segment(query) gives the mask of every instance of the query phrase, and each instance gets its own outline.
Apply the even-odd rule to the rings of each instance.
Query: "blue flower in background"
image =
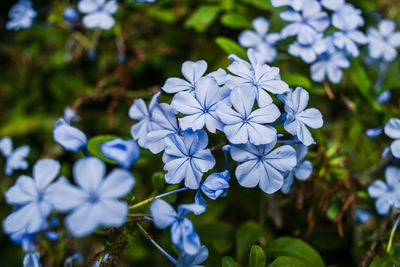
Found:
[[[385,90],[383,91],[382,91],[376,99],[376,102],[379,104],[384,104],[390,101],[392,96],[390,90]]]
[[[60,165],[57,161],[50,159],[45,159],[37,161],[33,168],[33,178],[23,175],[19,176],[14,185],[7,190],[5,196],[6,202],[17,206],[17,209],[10,214],[3,222],[3,229],[5,233],[10,234],[21,232],[25,232],[29,234],[40,231],[46,223],[46,217],[49,215],[53,208],[49,198],[51,187],[50,183],[56,178],[60,170]]]
[[[385,171],[386,183],[382,180],[377,180],[372,184],[368,188],[368,192],[371,197],[377,199],[375,203],[376,208],[378,213],[382,215],[388,214],[392,206],[396,206],[400,205],[400,197],[399,199],[400,191],[400,169],[393,167],[387,167]]]
[[[83,18],[82,23],[88,28],[99,28],[105,30],[111,29],[114,26],[115,22],[114,18],[111,16],[118,10],[118,5],[117,1],[113,0],[108,1],[104,0],[80,0],[78,4],[78,8],[80,12],[86,14]]]
[[[225,85],[226,86],[232,89],[238,86],[252,87],[256,89],[256,96],[259,108],[272,103],[272,97],[265,91],[275,94],[281,94],[289,91],[289,87],[285,82],[281,80],[279,73],[279,68],[275,67],[271,67],[265,64],[258,63],[254,49],[249,49],[247,53],[250,63],[234,55],[231,55],[227,58],[233,61],[228,67],[229,71],[237,76],[227,75]]]
[[[175,77],[169,78],[167,80],[162,88],[162,90],[168,93],[175,93],[184,91],[193,92],[195,89],[196,84],[203,76],[207,69],[207,62],[203,60],[200,60],[195,62],[191,61],[187,61],[182,64],[181,71],[186,80],[179,78]],[[219,85],[223,84],[225,80],[226,73],[223,69],[219,69],[216,71],[212,72],[207,75],[212,77],[216,80]]]
[[[208,142],[208,138],[206,132],[202,130],[193,132],[190,129],[182,133],[182,136],[174,135],[169,135],[165,140],[165,151],[162,158],[163,162],[165,163],[164,170],[168,171],[165,177],[167,183],[176,184],[180,183],[184,178],[185,182],[185,186],[191,189],[198,189],[203,173],[211,169],[215,164],[215,160],[209,149],[206,149]]]
[[[79,16],[75,8],[73,8],[67,7],[69,8],[65,8],[63,12],[64,20],[64,21],[69,22],[75,22],[79,20]]]
[[[397,158],[400,158],[400,120],[396,118],[391,118],[387,123],[384,128],[384,131],[386,135],[393,139],[395,139],[390,146],[390,150],[391,150],[393,155]]]
[[[236,169],[235,174],[240,185],[250,188],[258,185],[266,193],[271,194],[277,191],[282,187],[284,180],[283,173],[292,170],[296,165],[296,152],[294,148],[288,145],[281,146],[272,151],[277,142],[276,137],[271,143],[264,145],[256,146],[250,143],[239,145],[232,145],[231,152],[232,159],[241,163]]]
[[[202,245],[197,253],[193,255],[188,254],[184,251],[180,254],[179,258],[178,258],[176,266],[179,267],[201,267],[203,266],[198,264],[200,264],[207,260],[209,252],[206,246]]]
[[[79,237],[87,235],[93,232],[98,226],[117,227],[121,226],[125,221],[128,211],[128,206],[126,202],[118,200],[131,191],[135,183],[134,178],[129,171],[121,168],[116,168],[104,178],[106,170],[105,165],[100,159],[93,157],[89,157],[78,160],[73,167],[74,181],[79,187],[72,185],[63,177],[53,184],[50,190],[49,198],[55,209],[61,212],[70,212],[65,221],[67,228],[74,236]]]
[[[394,60],[397,56],[397,48],[400,47],[400,32],[395,32],[396,26],[396,22],[389,20],[382,20],[379,24],[378,29],[372,28],[368,28],[369,52],[369,56],[374,59],[381,59],[390,62]]]
[[[230,89],[226,87],[219,87],[217,81],[212,77],[202,77],[197,83],[194,93],[185,92],[181,92],[175,95],[171,103],[172,107],[179,112],[188,116],[179,119],[179,124],[183,130],[192,129],[193,131],[202,129],[206,125],[208,131],[214,133],[218,130],[222,130],[223,126],[216,113],[216,108],[218,103],[229,101]]]
[[[26,170],[28,167],[28,163],[25,158],[27,157],[30,152],[30,147],[26,145],[18,147],[17,149],[13,150],[13,146],[12,139],[8,137],[3,137],[5,138],[0,139],[0,151],[6,159],[6,165],[4,170],[5,174],[6,175],[10,175],[12,174],[14,170]]]
[[[374,138],[380,135],[381,133],[382,135],[383,127],[377,127],[379,128],[374,128],[366,130],[365,135],[366,133],[366,136],[370,138]]]
[[[361,223],[365,223],[369,221],[371,217],[371,212],[368,210],[357,208],[355,208],[354,216],[354,220],[357,222]]]
[[[343,75],[342,68],[347,68],[350,66],[350,62],[342,51],[338,51],[334,46],[332,36],[328,36],[325,40],[327,49],[321,54],[319,56],[316,62],[311,65],[311,79],[318,82],[322,82],[325,78],[327,76],[329,80],[333,83],[338,84],[341,80]]]
[[[56,120],[53,130],[53,137],[56,142],[68,151],[73,152],[78,152],[86,149],[87,143],[87,138],[85,134],[80,130],[76,128],[71,126],[63,119]]]
[[[131,134],[134,140],[137,140],[140,146],[144,148],[148,148],[148,139],[147,137],[149,132],[155,129],[159,128],[157,123],[153,119],[152,113],[156,106],[158,106],[158,99],[162,92],[158,92],[152,97],[147,110],[146,104],[143,99],[136,99],[132,105],[129,110],[129,117],[134,120],[138,120],[139,122],[131,126]]]
[[[246,30],[242,32],[239,36],[239,42],[241,46],[248,48],[254,48],[263,58],[258,60],[264,62],[273,62],[277,55],[277,51],[275,47],[276,42],[280,40],[280,34],[276,33],[267,34],[269,27],[269,21],[262,17],[258,17],[253,20],[252,24],[255,31]]]
[[[135,141],[131,140],[124,140],[120,138],[116,138],[110,141],[102,143],[100,148],[102,152],[105,157],[116,161],[123,167],[129,170],[133,163],[139,159],[140,154],[140,150]]]
[[[176,116],[177,112],[174,108],[166,103],[162,103],[155,106],[151,114],[152,120],[156,126],[147,134],[147,145],[150,151],[155,154],[160,152],[164,150],[165,144],[165,139],[170,135],[180,135],[182,131],[178,124]]]
[[[297,40],[300,44],[307,45],[314,43],[318,34],[322,33],[328,28],[330,23],[328,14],[326,12],[322,11],[321,6],[318,1],[314,0],[306,0],[301,10],[301,14],[295,11],[284,11],[280,13],[280,17],[285,21],[293,22],[285,27],[281,30],[281,38],[285,39],[290,36],[297,36]]]
[[[297,41],[289,45],[288,49],[288,53],[294,56],[299,57],[305,62],[309,64],[313,62],[317,59],[318,55],[322,54],[326,49],[326,43],[324,39],[322,38],[322,34],[321,34],[319,35],[318,35],[313,43],[307,45],[303,45],[298,42]]]
[[[304,89],[298,86],[295,90],[290,92],[286,95],[282,96],[285,104],[285,110],[287,114],[286,120],[284,124],[284,127],[286,131],[295,136],[305,145],[307,146],[311,145],[314,141],[310,132],[306,126],[316,129],[321,128],[323,124],[323,120],[321,112],[317,109],[311,108],[306,109],[309,101],[309,93]]]
[[[336,1],[328,0],[321,0],[321,4],[326,8],[333,11],[332,16],[332,25],[341,30],[348,31],[354,30],[359,27],[364,25],[364,20],[361,14],[361,10],[356,8],[351,4],[346,3],[345,0],[334,0]]]
[[[23,267],[39,267],[43,266],[40,264],[40,253],[38,252],[31,252],[27,254],[26,254],[23,260]]]
[[[303,8],[304,2],[307,0],[271,0],[271,4],[274,8],[275,7],[289,6],[295,10],[300,10]]]
[[[80,117],[77,115],[76,110],[73,109],[69,107],[67,107],[64,109],[64,113],[63,118],[67,124],[70,124],[72,122],[76,122],[80,120]]]
[[[11,30],[11,29],[15,30],[19,30],[21,28],[27,28],[31,27],[33,20],[36,16],[37,14],[35,10],[33,9],[31,1],[25,0],[20,0],[10,9],[9,14],[10,21],[8,21],[6,25],[6,29]]]
[[[76,261],[81,262],[83,261],[83,257],[81,253],[78,251],[76,252],[71,256],[65,259],[64,264],[65,265],[69,267],[74,267],[74,262]]]
[[[229,189],[229,185],[230,175],[228,170],[226,170],[218,173],[214,173],[210,174],[200,186],[200,188],[205,195],[211,199],[215,200],[220,197],[225,197],[228,189]]]
[[[304,160],[306,156],[308,151],[308,147],[302,144],[299,144],[296,151],[297,159],[297,163],[294,169],[293,170],[286,173],[283,186],[282,186],[281,190],[284,194],[288,193],[293,183],[294,176],[295,177],[299,180],[303,181],[309,178],[311,174],[313,169],[312,164],[309,160]]]
[[[196,204],[184,204],[178,206],[178,213],[174,210],[172,206],[165,201],[160,199],[155,199],[152,203],[150,207],[150,211],[154,222],[157,227],[161,229],[164,229],[171,226],[171,238],[173,243],[181,250],[190,255],[194,255],[198,253],[201,247],[200,240],[195,230],[191,221],[184,216],[193,211],[199,214],[205,211],[205,208],[203,206]]]
[[[280,116],[280,112],[275,104],[271,103],[253,111],[256,95],[254,88],[246,86],[248,87],[236,87],[231,94],[231,101],[235,110],[222,102],[217,108],[217,112],[218,116],[225,125],[224,128],[224,132],[230,142],[234,144],[244,144],[249,141],[253,144],[257,145],[269,143],[273,141],[277,134],[276,129],[264,124],[273,122]]]
[[[347,53],[353,57],[358,57],[359,55],[359,50],[358,45],[368,44],[368,40],[366,36],[361,31],[357,30],[351,30],[349,31],[344,31],[334,32],[332,36],[332,41],[335,46],[339,49],[346,51]]]

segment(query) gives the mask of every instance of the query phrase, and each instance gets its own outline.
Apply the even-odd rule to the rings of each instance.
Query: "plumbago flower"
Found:
[[[277,191],[282,187],[284,180],[283,173],[292,170],[296,165],[296,152],[294,148],[288,145],[281,146],[272,151],[277,141],[276,137],[271,143],[264,145],[256,146],[250,143],[239,145],[232,145],[231,152],[232,159],[241,163],[234,171],[240,185],[250,188],[258,185],[266,193],[271,194]]]
[[[153,130],[158,128],[158,124],[153,120],[153,111],[158,104],[158,99],[162,92],[157,92],[152,98],[147,109],[146,105],[143,99],[136,99],[132,105],[129,110],[129,117],[134,120],[138,120],[139,122],[131,126],[131,134],[134,140],[138,141],[139,145],[144,148],[148,148],[147,137],[149,132]]]
[[[175,77],[169,78],[167,80],[162,88],[162,90],[168,93],[175,93],[184,91],[188,91],[190,93],[194,91],[196,84],[203,76],[207,69],[207,62],[203,60],[200,60],[195,62],[191,61],[187,61],[182,64],[181,71],[186,80],[179,78]],[[223,84],[225,80],[226,72],[222,69],[218,69],[218,70],[210,73],[206,76],[215,78],[215,79],[219,85]]]
[[[206,132],[202,130],[194,132],[188,129],[187,131],[183,132],[181,136],[177,135],[170,135],[165,138],[165,151],[162,158],[163,162],[165,163],[164,170],[168,171],[165,177],[166,182],[174,184],[180,183],[184,178],[185,186],[191,189],[198,189],[203,173],[213,168],[215,164],[215,160],[209,149],[205,149],[208,143],[208,138]]]
[[[395,32],[396,26],[396,22],[389,20],[383,20],[379,23],[378,30],[370,27],[368,30],[369,52],[369,56],[374,59],[381,59],[390,62],[394,60],[397,56],[397,50],[400,46],[400,32]]]
[[[386,183],[381,180],[377,180],[372,184],[368,188],[368,192],[371,197],[377,199],[375,203],[376,208],[378,213],[382,215],[388,214],[392,206],[398,207],[400,204],[400,197],[399,199],[400,191],[400,169],[393,167],[387,167],[385,171]]]
[[[275,67],[271,67],[266,64],[260,64],[257,60],[254,49],[248,49],[247,53],[250,63],[234,55],[231,55],[227,58],[233,61],[228,67],[228,70],[236,75],[226,75],[225,87],[226,86],[232,89],[236,87],[241,86],[252,87],[256,89],[256,97],[259,107],[263,107],[272,103],[272,97],[265,91],[275,94],[282,94],[289,91],[289,88],[287,84],[281,80],[279,73],[279,68]]]
[[[87,143],[87,138],[85,134],[80,130],[76,128],[69,125],[65,120],[61,118],[61,119],[57,120],[54,126],[53,131],[53,136],[54,140],[66,150],[72,152],[78,152],[86,149]]]
[[[5,138],[0,139],[0,151],[6,159],[6,163],[4,171],[5,175],[10,175],[12,174],[14,170],[26,170],[28,167],[28,163],[25,159],[28,155],[30,151],[30,147],[26,145],[18,147],[17,149],[13,150],[13,146],[12,139],[8,137],[3,137]]]
[[[46,219],[52,210],[53,208],[52,204],[49,198],[51,193],[51,183],[57,176],[60,170],[60,163],[51,159],[45,159],[37,161],[33,168],[33,178],[23,175],[19,176],[19,177],[13,186],[8,189],[5,195],[6,202],[17,206],[17,209],[6,218],[3,222],[3,229],[5,233],[10,234],[18,232],[35,233],[41,230],[46,223]]]
[[[10,21],[8,21],[6,25],[6,29],[11,30],[11,29],[15,30],[19,30],[21,28],[27,28],[31,27],[33,20],[36,16],[37,14],[35,10],[33,9],[31,1],[27,0],[20,0],[10,9],[9,14]]]
[[[159,199],[153,201],[150,207],[150,211],[154,222],[157,227],[161,229],[164,229],[171,226],[171,237],[172,241],[179,249],[185,251],[183,252],[191,256],[192,256],[200,252],[201,246],[200,240],[195,230],[191,221],[184,216],[193,211],[198,214],[202,213],[206,210],[203,206],[196,204],[184,204],[178,206],[178,214],[166,201]]]
[[[303,45],[296,41],[289,45],[288,49],[288,53],[294,56],[299,57],[305,62],[309,64],[313,62],[317,59],[318,55],[322,54],[326,49],[326,43],[321,34],[317,36],[315,41],[312,43],[308,45]]]
[[[267,34],[269,27],[269,21],[262,17],[257,17],[259,18],[254,19],[252,23],[253,27],[255,31],[246,30],[242,32],[239,36],[239,41],[240,45],[246,48],[253,48],[263,57],[258,61],[263,62],[273,62],[277,55],[277,51],[275,47],[276,42],[280,40],[280,34],[276,33]]]
[[[285,104],[285,109],[287,116],[284,125],[285,130],[291,134],[297,137],[303,144],[307,146],[311,145],[314,141],[310,132],[307,128],[306,125],[314,129],[322,128],[323,122],[322,115],[319,110],[314,108],[310,108],[306,109],[309,101],[309,93],[301,87],[297,87],[295,90],[290,92],[286,95],[281,96],[281,98]]]
[[[123,168],[128,169],[132,166],[132,164],[138,160],[140,155],[140,150],[135,141],[131,140],[124,140],[120,138],[116,138],[110,141],[102,143],[100,147],[103,155],[107,158],[117,161]]]
[[[285,27],[281,30],[281,38],[285,39],[290,36],[297,36],[297,40],[300,44],[307,45],[312,44],[316,39],[317,35],[324,32],[328,28],[330,23],[328,14],[322,10],[321,6],[318,1],[314,0],[305,0],[305,1],[301,8],[301,14],[295,11],[284,11],[280,13],[280,17],[285,21],[293,22]]]
[[[127,203],[118,199],[125,196],[133,187],[135,183],[134,177],[127,170],[119,168],[114,169],[111,173],[104,177],[106,172],[105,165],[100,159],[93,157],[89,157],[78,160],[75,164],[73,170],[74,180],[79,187],[70,184],[66,178],[60,178],[57,182],[52,185],[51,192],[49,197],[55,209],[60,212],[70,212],[65,221],[68,229],[75,237],[81,237],[90,234],[99,226],[118,227],[124,224],[128,211],[128,207]]]
[[[225,197],[230,186],[229,183],[230,177],[229,170],[224,171],[219,173],[214,173],[210,174],[200,186],[200,188],[197,192],[195,196],[195,203],[201,205],[205,207],[207,206],[207,202],[203,197],[201,193],[202,192],[208,197],[213,200],[215,200],[220,197]],[[194,213],[197,215],[199,214]]]
[[[105,30],[111,29],[114,26],[115,22],[114,18],[111,16],[118,10],[118,5],[117,1],[113,0],[108,1],[104,0],[80,0],[78,4],[78,8],[80,12],[86,14],[83,18],[82,23],[88,28],[99,28]]]
[[[307,179],[308,179],[311,174],[313,169],[312,165],[310,161],[304,159],[306,156],[308,151],[308,147],[304,145],[300,144],[299,144],[296,151],[297,159],[297,163],[294,169],[293,170],[286,173],[283,186],[282,186],[281,190],[284,194],[288,193],[293,183],[293,177],[295,177],[299,180],[303,181]]]
[[[212,77],[203,77],[197,82],[194,93],[185,92],[181,92],[175,95],[171,103],[172,108],[173,107],[179,112],[188,115],[182,118],[179,118],[179,124],[183,130],[192,129],[193,131],[202,129],[206,125],[208,131],[214,133],[218,130],[223,130],[223,125],[216,113],[217,104],[224,102],[229,102],[230,89],[226,87],[219,87],[217,81]]]
[[[256,92],[253,87],[236,87],[231,94],[231,101],[235,110],[223,103],[217,106],[217,113],[222,122],[225,124],[224,128],[224,132],[230,142],[234,144],[244,144],[249,141],[253,144],[258,145],[272,142],[276,136],[276,129],[264,124],[273,122],[280,116],[280,112],[276,105],[271,102],[258,109],[252,111],[255,102]]]
[[[391,118],[387,123],[384,128],[384,130],[385,134],[391,138],[395,139],[390,146],[390,150],[391,150],[393,155],[397,158],[400,158],[400,120],[396,118]]]

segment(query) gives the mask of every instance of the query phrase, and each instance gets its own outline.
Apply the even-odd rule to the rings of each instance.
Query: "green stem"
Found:
[[[182,188],[168,192],[155,196],[151,197],[133,205],[128,208],[131,210],[133,210],[137,208],[147,204],[153,201],[153,200],[161,198],[169,195],[183,191],[190,189],[186,187],[185,187],[183,188]]]
[[[394,236],[395,232],[400,221],[400,216],[399,216],[396,221],[392,229],[389,240],[386,252],[389,253],[391,249]]]

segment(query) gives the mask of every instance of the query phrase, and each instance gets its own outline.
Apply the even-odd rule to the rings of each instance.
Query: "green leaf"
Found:
[[[280,257],[279,257],[268,266],[269,267],[306,267],[307,265],[303,262],[295,258],[284,256]]]
[[[104,156],[100,148],[102,143],[112,140],[119,137],[112,135],[102,135],[91,138],[88,142],[88,144],[87,148],[89,152],[92,156],[95,156],[108,163],[118,165],[118,162],[115,161],[107,158]]]
[[[237,267],[241,266],[230,257],[228,256],[226,256],[222,258],[221,262],[221,266],[224,267]]]
[[[251,23],[245,15],[237,13],[230,13],[223,15],[221,18],[221,23],[226,26],[229,27],[236,29],[250,28],[251,27]]]
[[[303,75],[299,74],[282,73],[281,76],[282,76],[282,80],[289,84],[291,88],[292,87],[295,87],[300,86],[306,89],[309,89],[311,86],[311,82],[309,78]]]
[[[365,71],[363,67],[358,60],[352,60],[352,65],[350,72],[351,78],[354,83],[362,94],[363,95],[368,98],[372,97],[371,96],[371,83],[366,72]]]
[[[165,184],[165,180],[164,173],[160,172],[157,172],[153,174],[151,180],[152,178],[152,183],[154,187],[157,191],[161,191],[164,188]]]
[[[236,256],[238,261],[241,262],[245,261],[250,249],[256,242],[262,238],[264,238],[265,234],[263,228],[258,224],[254,222],[250,221],[248,221],[241,225],[238,229],[236,233],[237,244],[236,251]]]
[[[219,47],[220,46],[227,54],[234,54],[243,59],[247,59],[246,50],[234,41],[228,38],[224,37],[217,37],[215,40],[215,41]]]
[[[275,240],[268,245],[265,249],[266,254],[269,256],[279,257],[280,256],[287,256],[295,258],[303,262],[308,266],[323,267],[325,265],[322,259],[316,250],[306,243],[300,239],[289,237],[282,237]]]
[[[250,254],[249,267],[265,267],[266,263],[266,258],[265,254],[263,250],[260,246],[256,245],[253,245],[251,248]]]
[[[333,203],[328,209],[326,213],[327,217],[331,220],[333,220],[337,217],[340,212],[340,205],[339,207],[338,203]]]
[[[242,0],[242,2],[250,4],[254,6],[255,7],[266,10],[272,9],[272,7],[269,0]]]
[[[175,10],[173,9],[159,9],[158,7],[154,7],[147,10],[148,14],[154,18],[160,21],[167,23],[174,23],[175,21]]]
[[[378,257],[373,260],[369,266],[370,267],[393,267],[393,264],[397,264],[397,262],[388,257]]]
[[[186,27],[193,28],[197,31],[200,32],[204,31],[216,18],[219,12],[220,12],[220,8],[219,6],[211,5],[203,5],[198,8],[190,17],[190,18],[186,20],[185,25]]]

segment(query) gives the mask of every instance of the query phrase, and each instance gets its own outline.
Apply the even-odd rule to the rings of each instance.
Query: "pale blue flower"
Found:
[[[371,216],[371,212],[368,210],[357,208],[355,208],[354,216],[354,220],[357,222],[362,223],[362,224],[368,222],[370,220]]]
[[[400,206],[400,197],[399,199],[400,191],[400,169],[393,167],[387,167],[385,171],[386,182],[382,180],[377,180],[372,184],[368,188],[368,192],[371,197],[376,199],[375,206],[379,214],[384,215],[388,214],[392,206]]]
[[[206,149],[208,142],[207,134],[202,130],[194,132],[188,129],[187,131],[183,132],[181,136],[177,135],[170,135],[165,138],[165,151],[162,158],[163,162],[165,163],[164,170],[168,171],[165,177],[166,183],[176,184],[180,183],[184,178],[185,186],[191,189],[198,189],[203,174],[211,169],[215,164],[215,160],[209,149]]]
[[[321,4],[326,8],[333,11],[332,16],[332,25],[339,29],[346,31],[351,31],[355,29],[364,25],[364,20],[361,15],[361,10],[356,8],[351,4],[346,3],[345,0],[334,0],[336,1],[328,0],[321,0]]]
[[[328,14],[322,10],[321,6],[319,2],[315,0],[305,0],[305,2],[301,9],[301,14],[295,11],[284,11],[279,14],[282,20],[288,21],[292,23],[284,27],[281,31],[281,38],[285,39],[290,36],[297,36],[297,40],[300,44],[307,45],[314,43],[318,34],[322,33],[328,28],[330,23]]]
[[[23,260],[23,267],[41,267],[42,265],[40,263],[40,253],[38,252],[32,252],[27,254],[26,254]]]
[[[333,44],[333,36],[328,36],[325,40],[327,49],[321,54],[319,56],[316,62],[312,64],[310,69],[311,71],[311,79],[318,82],[322,82],[325,78],[327,76],[329,80],[333,83],[338,84],[342,79],[343,73],[341,69],[344,68],[348,68],[350,65],[350,63],[343,52],[336,49]]]
[[[16,244],[20,244],[23,250],[23,251],[28,252],[34,251],[36,248],[35,242],[37,241],[37,237],[36,234],[30,234],[25,231],[19,231],[21,232],[17,232],[10,235],[10,239]]]
[[[158,99],[162,92],[158,92],[152,97],[147,110],[146,104],[143,99],[136,99],[132,105],[129,110],[129,117],[134,120],[140,121],[131,126],[131,134],[134,140],[138,141],[139,145],[144,148],[148,148],[148,139],[147,137],[150,131],[160,128],[156,122],[153,119],[152,113],[156,106],[158,106]]]
[[[88,28],[99,28],[105,30],[111,29],[114,26],[115,22],[114,18],[111,16],[118,10],[118,5],[117,1],[113,0],[105,1],[107,0],[80,0],[78,4],[78,8],[80,12],[86,14],[83,18],[82,23]]]
[[[326,49],[326,43],[321,34],[316,37],[316,38],[314,42],[308,45],[303,45],[296,41],[288,46],[288,53],[294,56],[299,57],[305,62],[309,64],[313,62],[317,59],[318,55],[322,54]]]
[[[120,165],[126,169],[130,169],[133,163],[139,159],[140,154],[140,150],[135,141],[131,140],[124,140],[120,138],[116,138],[112,140],[102,143],[100,148],[104,156],[109,159],[117,161]]]
[[[392,96],[391,91],[389,90],[386,90],[382,91],[376,99],[376,102],[379,104],[384,104],[390,101]]]
[[[37,14],[35,10],[33,9],[31,1],[27,0],[20,0],[10,9],[9,14],[10,21],[8,21],[6,25],[6,29],[11,30],[11,29],[15,30],[19,30],[21,28],[27,28],[31,27],[33,20],[36,16]]]
[[[239,42],[241,46],[248,48],[254,48],[259,54],[263,58],[259,61],[266,62],[273,62],[277,55],[277,51],[275,47],[276,42],[280,40],[280,34],[276,33],[267,34],[269,28],[269,24],[268,20],[262,17],[258,17],[253,20],[252,24],[255,31],[246,30],[242,32],[239,36]]]
[[[193,255],[187,254],[184,250],[179,256],[176,266],[179,267],[201,267],[203,266],[198,264],[200,264],[207,260],[209,252],[206,246],[202,245],[199,250],[195,255]]]
[[[75,8],[67,7],[69,8],[65,8],[63,12],[64,20],[64,21],[69,22],[75,22],[79,20],[79,15],[77,13]]]
[[[292,8],[297,11],[302,9],[304,4],[305,1],[306,3],[306,0],[271,0],[271,5],[274,7],[290,6]]]
[[[367,129],[365,133],[367,137],[372,138],[374,138],[382,134],[383,128],[384,127],[377,127],[379,128],[375,128]]]
[[[223,102],[228,102],[231,90],[226,87],[219,87],[217,81],[212,77],[204,77],[197,81],[196,87],[194,93],[185,92],[181,92],[175,95],[171,103],[172,107],[179,112],[186,115],[185,117],[179,118],[179,125],[183,130],[192,129],[193,131],[203,129],[204,125],[206,126],[208,131],[214,133],[218,130],[223,130],[223,125],[216,113],[217,104]]]
[[[200,60],[195,62],[191,61],[187,61],[182,64],[181,71],[186,80],[179,78],[175,77],[169,78],[167,80],[162,88],[162,90],[168,93],[175,93],[184,91],[188,91],[190,93],[194,91],[196,84],[203,76],[207,69],[207,62],[203,60]],[[210,76],[214,78],[219,85],[223,84],[225,80],[226,72],[222,69],[218,69],[218,70],[210,73],[205,76]]]
[[[89,157],[78,160],[73,167],[74,181],[78,186],[70,184],[67,179],[62,178],[52,185],[49,198],[57,211],[69,213],[65,220],[66,225],[69,231],[76,237],[81,237],[89,234],[96,230],[98,226],[114,227],[118,227],[124,224],[128,211],[128,206],[126,202],[118,200],[130,192],[135,182],[134,178],[129,171],[121,168],[116,168],[104,178],[106,170],[105,165],[100,159],[93,157]]]
[[[4,171],[7,176],[8,174],[8,176],[12,174],[14,170],[26,170],[28,167],[28,163],[25,158],[27,157],[30,152],[30,147],[26,145],[18,147],[17,149],[13,150],[13,146],[12,139],[8,137],[3,137],[5,138],[0,139],[0,151],[6,159],[6,163]]]
[[[217,106],[217,113],[222,122],[225,124],[224,128],[224,132],[228,139],[233,144],[244,144],[249,141],[253,144],[258,145],[272,142],[276,137],[276,129],[265,124],[274,122],[280,116],[280,112],[276,105],[271,102],[267,105],[253,111],[256,95],[256,90],[252,87],[245,86],[241,87],[236,87],[231,94],[231,101],[235,110],[223,103]]]
[[[315,108],[310,108],[306,109],[309,101],[309,93],[304,89],[298,86],[295,90],[290,92],[286,95],[282,97],[285,103],[285,110],[287,114],[286,119],[284,125],[285,130],[291,134],[297,137],[304,145],[308,146],[312,144],[314,140],[310,132],[306,126],[316,129],[323,127],[323,120],[321,112]]]
[[[220,197],[225,197],[230,186],[229,185],[230,175],[228,170],[226,170],[218,173],[214,173],[210,174],[200,186],[201,191],[208,197],[211,199],[215,200]]]
[[[231,152],[232,159],[240,163],[241,163],[236,169],[235,174],[238,180],[239,184],[245,187],[250,188],[254,187],[258,185],[265,193],[271,194],[277,191],[282,187],[284,180],[283,173],[292,170],[296,165],[296,152],[294,148],[288,145],[281,146],[272,151],[277,142],[276,137],[271,143],[264,145],[256,146],[250,143],[239,145],[232,145]]]
[[[396,49],[400,47],[400,32],[395,32],[396,28],[396,22],[389,20],[382,20],[379,24],[378,29],[372,28],[368,28],[369,52],[369,56],[374,59],[381,59],[390,62],[396,58],[398,53]]]
[[[358,57],[359,55],[359,50],[358,45],[368,44],[368,40],[366,36],[361,31],[357,30],[350,30],[348,31],[344,31],[334,32],[332,36],[332,41],[335,46],[339,49],[346,51],[347,53],[353,57]]]
[[[80,117],[77,115],[76,110],[73,109],[69,107],[67,107],[64,109],[64,113],[63,118],[67,124],[70,124],[72,122],[76,122],[80,120]]]
[[[299,144],[296,151],[297,164],[293,170],[288,172],[285,174],[284,183],[281,189],[281,190],[284,194],[288,193],[290,189],[293,182],[293,178],[296,177],[298,180],[303,181],[309,178],[311,174],[313,169],[312,164],[309,160],[304,160],[306,156],[308,151],[308,147],[302,144]]]
[[[164,150],[165,144],[165,139],[170,135],[180,135],[182,131],[178,124],[178,121],[176,117],[177,111],[171,106],[166,103],[162,103],[155,106],[152,112],[152,120],[156,126],[148,133],[146,143],[150,151],[155,154],[160,152]]]
[[[252,87],[256,89],[256,96],[259,108],[272,103],[272,97],[265,91],[267,91],[273,94],[282,94],[289,91],[289,87],[285,82],[281,80],[279,73],[279,68],[275,67],[271,67],[265,64],[260,64],[256,56],[254,49],[248,49],[247,53],[250,63],[234,55],[231,55],[227,58],[233,61],[228,67],[228,70],[236,75],[227,75],[225,85],[226,86],[232,89],[239,86]]]
[[[56,177],[60,170],[60,165],[57,161],[50,159],[44,159],[38,161],[33,167],[33,178],[23,175],[19,176],[14,185],[7,190],[5,197],[7,203],[17,206],[17,209],[8,216],[3,222],[3,229],[5,233],[10,234],[18,232],[35,233],[41,230],[46,223],[46,217],[49,215],[53,208],[49,198],[51,185],[50,184]]]
[[[87,138],[85,134],[80,130],[76,128],[71,126],[63,119],[56,120],[53,130],[53,136],[54,140],[66,150],[72,152],[78,152],[86,149],[87,143]]]
[[[205,208],[203,206],[196,204],[184,204],[178,206],[178,214],[172,206],[165,201],[160,199],[155,199],[152,203],[150,207],[150,211],[154,222],[157,227],[161,229],[164,229],[171,226],[171,238],[173,243],[181,250],[190,255],[194,255],[198,253],[201,247],[200,239],[195,230],[191,221],[185,217],[188,213],[195,212],[199,214],[205,211]]]
[[[387,123],[384,128],[384,131],[386,135],[393,139],[395,139],[390,146],[390,149],[392,153],[396,158],[400,158],[400,119],[395,118],[391,118]]]

